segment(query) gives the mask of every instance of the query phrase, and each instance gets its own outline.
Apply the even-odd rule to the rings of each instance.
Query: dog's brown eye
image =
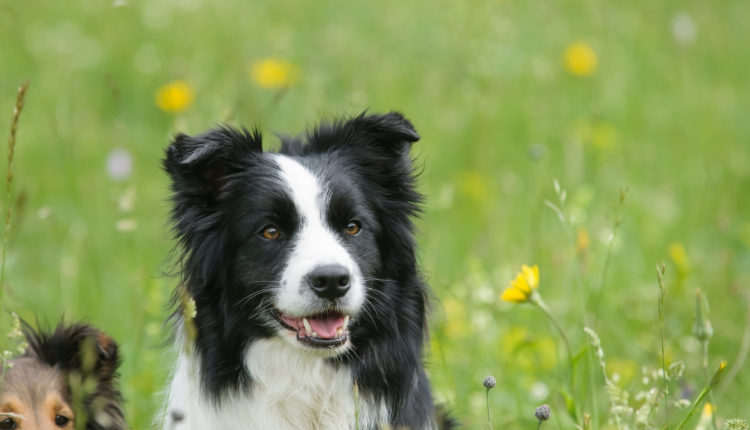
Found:
[[[360,232],[361,228],[361,224],[357,221],[355,220],[351,220],[347,225],[345,229],[345,231],[348,235],[352,235],[352,236],[356,235]]]
[[[261,233],[261,236],[266,239],[271,240],[278,239],[280,236],[280,232],[277,227],[273,225],[265,226]]]
[[[71,419],[65,416],[61,415],[56,415],[55,418],[55,424],[59,427],[65,427],[71,420]]]
[[[5,430],[12,430],[17,428],[17,425],[15,421],[11,418],[7,418],[1,421],[0,422],[0,429]]]

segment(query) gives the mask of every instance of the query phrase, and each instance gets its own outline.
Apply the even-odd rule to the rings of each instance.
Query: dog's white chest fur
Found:
[[[279,338],[254,341],[245,353],[245,364],[255,383],[251,392],[230,394],[218,405],[203,397],[200,385],[198,360],[184,355],[180,357],[169,392],[164,429],[186,430],[223,429],[313,429],[326,430],[355,428],[355,407],[352,374],[346,366],[335,367],[326,363],[324,359],[301,351]],[[359,406],[359,428],[368,428],[388,420],[387,410],[383,404],[374,405],[368,398],[360,397]],[[173,410],[185,416],[180,423],[172,423]]]

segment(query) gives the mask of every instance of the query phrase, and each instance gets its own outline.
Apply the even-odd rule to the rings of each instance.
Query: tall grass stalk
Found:
[[[571,346],[569,341],[563,329],[557,322],[549,310],[544,302],[538,294],[534,294],[531,299],[531,302],[538,306],[548,318],[552,323],[555,328],[558,332],[565,346],[568,359],[572,368],[574,358]]]
[[[603,349],[601,345],[601,341],[597,333],[592,329],[588,327],[584,327],[583,330],[589,339],[591,353],[596,357],[600,366],[605,384],[612,407],[612,410],[615,411],[618,404],[618,398],[623,397],[619,394],[619,390],[614,382],[607,376],[606,366]],[[616,412],[613,412],[616,426],[620,430],[623,428],[620,418],[620,414]],[[595,393],[595,389],[591,391]],[[597,424],[595,420],[595,426]]]
[[[576,277],[580,309],[584,310],[583,321],[585,325],[588,315],[586,307],[582,269],[576,250],[576,244],[571,227],[564,211],[567,195],[567,191],[561,187],[559,181],[555,179],[553,184],[559,202],[556,204],[545,199],[544,203],[555,212],[562,225],[571,247],[576,263]]]
[[[620,227],[624,221],[620,215],[620,210],[624,204],[627,193],[627,189],[622,189],[620,192],[620,196],[618,202],[613,205],[613,215],[614,219],[612,225],[612,232],[608,240],[607,248],[605,254],[605,259],[603,265],[601,278],[599,286],[595,293],[593,305],[591,308],[594,314],[594,328],[598,327],[600,304],[601,298],[607,279],[611,262],[612,250],[618,234]]]
[[[561,187],[559,182],[556,178],[553,183],[558,200],[557,205],[547,200],[543,202],[556,213],[564,229],[569,241],[576,263],[576,277],[580,309],[583,311],[583,325],[588,324],[589,314],[585,294],[583,268],[576,247],[576,243],[572,233],[572,230],[564,211],[567,194],[566,190]],[[573,390],[574,377],[575,371],[572,351],[566,336],[561,335],[566,345],[568,352],[571,376],[570,381],[570,389]],[[598,424],[598,403],[595,391],[591,390],[591,401],[594,418],[594,422]],[[588,376],[592,382],[595,378],[594,370],[591,364],[593,360],[589,351],[588,356]],[[562,330],[551,315],[544,306],[540,306],[556,327],[562,334]]]
[[[6,178],[6,196],[5,201],[6,213],[4,225],[2,252],[0,259],[0,329],[2,326],[2,319],[3,295],[5,287],[5,275],[7,244],[11,221],[11,208],[12,184],[14,176],[13,165],[19,119],[24,106],[25,97],[30,81],[26,80],[18,89],[10,125],[10,131],[8,143],[7,169]]]
[[[669,387],[667,375],[667,371],[665,353],[665,339],[664,316],[664,301],[665,291],[663,279],[665,272],[665,264],[663,261],[661,265],[657,265],[656,270],[657,277],[660,291],[659,296],[659,301],[658,312],[661,335],[661,360],[664,384],[665,412],[665,418],[666,426],[669,427]]]
[[[699,339],[701,346],[702,357],[701,361],[704,372],[705,381],[709,381],[709,373],[708,364],[710,339],[713,333],[713,329],[710,322],[709,315],[709,308],[708,301],[704,293],[699,288],[696,292],[696,317],[694,329],[694,335]],[[716,420],[716,414],[711,414],[712,419],[711,423],[713,430],[717,430],[718,426]],[[709,401],[712,405],[716,405],[712,392],[708,392]]]

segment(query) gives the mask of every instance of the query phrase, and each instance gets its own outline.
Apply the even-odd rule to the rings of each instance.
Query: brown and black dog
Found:
[[[11,361],[12,365],[6,372],[0,391],[0,429],[38,430],[57,429],[115,430],[127,429],[122,408],[122,398],[119,388],[117,369],[119,365],[118,346],[109,336],[88,325],[83,324],[61,325],[50,333],[37,331],[25,324],[23,329],[28,345],[23,355]]]

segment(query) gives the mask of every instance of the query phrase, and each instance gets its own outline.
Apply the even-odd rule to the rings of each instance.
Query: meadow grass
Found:
[[[748,299],[750,284],[750,107],[749,4],[744,0],[707,3],[696,0],[634,1],[615,4],[592,0],[577,1],[349,2],[141,0],[53,2],[0,0],[0,109],[12,110],[19,84],[32,80],[17,138],[13,198],[2,210],[12,209],[2,306],[29,321],[86,320],[108,332],[122,345],[122,377],[128,418],[133,428],[148,428],[159,406],[173,351],[164,347],[168,298],[177,280],[170,276],[167,176],[159,168],[164,146],[176,130],[194,134],[220,122],[260,126],[270,148],[278,146],[273,132],[298,133],[321,118],[363,111],[399,110],[412,120],[423,139],[414,145],[427,204],[419,226],[420,261],[434,292],[429,370],[436,394],[469,429],[486,427],[488,400],[495,429],[530,429],[539,424],[533,410],[546,402],[553,412],[543,428],[616,428],[611,396],[632,393],[626,403],[634,413],[669,390],[669,428],[680,424],[698,397],[723,359],[727,369],[712,391],[718,427],[730,417],[747,418],[750,375],[744,362],[750,347]],[[499,297],[524,263],[540,267],[539,294],[570,343],[570,358],[555,327],[536,307],[502,302]],[[702,342],[693,335],[696,290],[700,288],[711,306],[712,334],[706,367]],[[597,333],[604,352],[605,373],[583,327]],[[648,418],[654,426],[667,424],[665,402]],[[653,266],[664,261],[663,289],[653,280]],[[481,381],[488,373],[498,380],[489,397]],[[10,123],[0,122],[0,135],[10,135]],[[681,366],[680,379],[663,377]],[[697,412],[684,425],[700,425]]]

